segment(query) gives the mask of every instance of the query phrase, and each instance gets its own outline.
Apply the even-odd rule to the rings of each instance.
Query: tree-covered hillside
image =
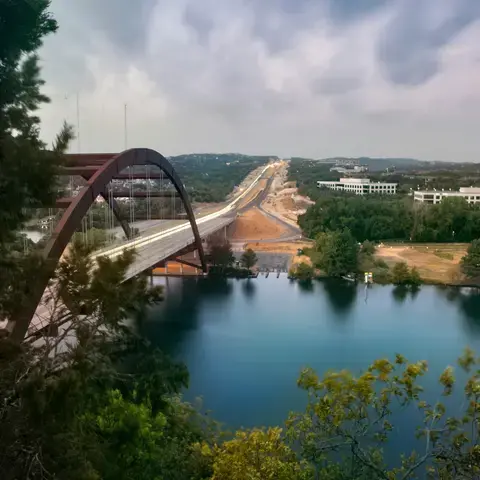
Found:
[[[227,195],[254,169],[267,163],[271,159],[278,159],[273,156],[249,156],[240,154],[230,153],[228,154],[193,154],[181,155],[169,158],[186,187],[191,199],[198,202],[219,202],[224,201]]]

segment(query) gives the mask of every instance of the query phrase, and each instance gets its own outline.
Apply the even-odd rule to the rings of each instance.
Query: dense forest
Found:
[[[278,159],[273,156],[250,156],[238,154],[189,154],[169,158],[186,187],[192,201],[201,202],[220,202],[225,200],[235,187],[239,185],[250,172],[256,168],[267,163],[271,159]]]
[[[299,224],[309,238],[314,238],[318,233],[330,230],[341,230],[347,227],[358,241],[398,240],[420,242],[468,242],[480,237],[480,206],[467,204],[463,198],[449,198],[436,205],[429,205],[413,203],[411,198],[399,196],[359,196],[325,192],[317,197],[315,205],[310,206],[306,213],[299,218]]]

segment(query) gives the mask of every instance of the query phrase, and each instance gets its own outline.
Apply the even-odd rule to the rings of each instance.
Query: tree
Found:
[[[371,256],[375,254],[376,248],[374,243],[367,240],[366,240],[362,243],[361,252],[365,255]]]
[[[248,269],[252,268],[257,262],[258,258],[255,252],[250,248],[249,248],[242,254],[240,262],[243,266]]]
[[[405,285],[409,284],[410,280],[410,272],[408,266],[405,262],[397,262],[392,269],[392,283],[396,285]]]
[[[472,241],[471,245],[467,248],[467,255],[463,257],[461,263],[463,272],[469,277],[477,277],[480,273],[480,238]]]
[[[96,227],[89,229],[88,228],[84,235],[82,232],[76,232],[73,237],[73,241],[85,241],[95,249],[101,248],[106,244],[107,240],[107,231],[103,229],[95,228]]]
[[[315,251],[319,253],[314,256],[317,265],[320,269],[324,270],[327,275],[334,276],[341,276],[352,272],[356,272],[358,263],[358,246],[349,229],[345,229],[340,231],[336,231],[324,232],[317,235],[315,245]]]
[[[416,267],[412,267],[410,273],[410,285],[413,287],[417,287],[422,284],[422,280],[419,273],[417,268]]]
[[[306,262],[302,262],[296,265],[289,270],[289,276],[290,276],[300,281],[304,282],[308,282],[312,280],[314,276],[314,268]]]
[[[223,241],[216,238],[210,238],[208,244],[209,253],[208,258],[213,265],[223,268],[230,266],[234,263],[235,259],[231,245],[227,240]]]
[[[39,135],[40,120],[35,113],[42,104],[48,102],[48,98],[41,94],[40,89],[44,82],[40,79],[40,72],[36,50],[41,46],[43,37],[56,31],[57,25],[48,10],[49,0],[11,0],[0,4],[0,163],[0,317],[10,316],[9,308],[12,303],[9,293],[14,290],[18,293],[22,289],[14,287],[22,283],[21,261],[11,255],[9,246],[14,239],[16,232],[34,208],[53,205],[56,194],[55,174],[62,160],[62,155],[73,135],[72,129],[66,124],[58,136],[52,150],[47,150]],[[38,260],[31,261],[40,269]]]
[[[291,480],[314,479],[312,473],[305,464],[299,462],[294,452],[284,441],[282,437],[282,428],[270,428],[266,430],[255,429],[251,431],[240,431],[236,432],[235,438],[211,449],[207,446],[202,447],[204,455],[213,457],[213,473],[212,480],[242,480],[246,479],[257,480]]]
[[[320,379],[311,368],[303,370],[297,384],[308,393],[309,402],[304,413],[292,413],[287,422],[287,440],[300,448],[301,455],[315,470],[315,478],[328,479],[369,479],[374,480],[426,478],[475,478],[480,472],[480,450],[478,444],[478,428],[477,419],[480,412],[480,377],[479,360],[468,348],[459,360],[460,367],[471,374],[465,385],[465,398],[458,417],[449,417],[444,404],[440,401],[429,403],[420,398],[423,389],[417,382],[429,370],[425,361],[410,363],[398,353],[395,360],[378,359],[368,369],[356,376],[347,371],[327,373]],[[420,452],[413,451],[398,459],[397,464],[390,467],[386,466],[382,450],[396,426],[390,422],[392,414],[399,408],[417,410],[422,416],[421,424],[417,430],[416,437],[424,442]],[[447,367],[439,378],[445,398],[450,396],[455,388],[454,367]]]
[[[50,323],[58,327],[59,335],[55,337],[42,336],[43,348],[26,343],[17,346],[6,340],[0,341],[0,478],[8,480],[18,478],[45,478],[45,471],[56,478],[151,479],[161,475],[172,480],[190,478],[199,480],[208,476],[210,466],[192,453],[193,444],[209,438],[209,424],[192,409],[180,402],[176,396],[188,383],[188,374],[184,366],[174,363],[135,334],[126,319],[141,319],[146,307],[161,299],[161,289],[148,287],[147,277],[142,276],[123,282],[124,276],[134,257],[133,251],[127,251],[114,260],[100,256],[94,264],[89,255],[90,249],[77,241],[59,266],[52,291],[52,309]],[[69,348],[64,347],[68,338]]]
[[[394,266],[392,270],[392,284],[399,286],[407,286],[418,287],[422,283],[421,278],[418,271],[416,267],[414,267],[410,270],[406,262],[397,262]]]

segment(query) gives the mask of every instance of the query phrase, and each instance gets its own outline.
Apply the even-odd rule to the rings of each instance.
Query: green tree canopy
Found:
[[[474,239],[467,250],[467,255],[463,257],[461,262],[462,268],[465,274],[470,277],[476,277],[480,275],[480,239]]]
[[[71,128],[66,125],[58,136],[52,150],[47,150],[45,145],[40,139],[40,121],[36,113],[40,106],[49,100],[39,91],[44,83],[40,76],[40,72],[36,50],[41,46],[43,37],[56,31],[57,25],[48,10],[50,2],[46,0],[12,0],[0,3],[0,317],[12,315],[11,306],[22,302],[20,293],[25,283],[24,267],[34,264],[37,271],[41,266],[39,260],[35,259],[24,262],[11,252],[10,246],[18,229],[31,213],[33,208],[53,205],[56,194],[55,174],[70,140],[73,136]],[[11,293],[15,293],[13,302]]]
[[[391,278],[393,284],[399,286],[404,286],[408,285],[418,287],[421,283],[421,278],[417,269],[414,267],[410,270],[406,262],[397,262],[392,269]]]
[[[231,244],[226,240],[219,239],[218,237],[211,237],[208,242],[208,252],[209,250],[208,258],[211,263],[215,266],[223,268],[230,266],[235,262],[235,256],[234,256]]]
[[[348,229],[339,230],[319,233],[316,238],[315,243],[315,253],[314,257],[317,266],[330,276],[341,276],[352,272],[356,272],[357,268],[359,247],[357,243]]]
[[[281,428],[270,428],[266,430],[255,429],[251,431],[238,431],[233,439],[226,442],[212,450],[207,447],[203,447],[203,453],[213,457],[213,472],[212,480],[242,480],[246,479],[257,480],[306,480],[314,478],[305,466],[300,463],[294,452],[284,441]]]
[[[302,282],[307,282],[311,281],[314,277],[314,268],[306,262],[301,262],[301,263],[291,268],[288,275]]]
[[[251,268],[257,263],[258,259],[258,258],[255,252],[250,248],[248,248],[242,255],[240,260],[242,265],[246,268],[250,269]]]

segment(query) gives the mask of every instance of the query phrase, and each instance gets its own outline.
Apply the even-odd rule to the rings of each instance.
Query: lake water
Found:
[[[282,424],[290,411],[304,409],[307,394],[297,388],[296,381],[302,367],[311,366],[320,374],[330,369],[348,369],[358,373],[378,357],[394,358],[395,353],[401,353],[411,361],[424,360],[429,361],[429,375],[421,381],[433,401],[442,391],[435,380],[446,366],[455,362],[465,346],[480,350],[480,294],[468,289],[455,289],[424,286],[414,295],[400,291],[391,286],[374,285],[366,291],[364,284],[356,286],[344,281],[314,282],[309,289],[288,280],[284,274],[279,278],[272,276],[249,280],[167,279],[166,300],[152,310],[144,331],[153,342],[187,365],[190,373],[190,386],[184,396],[189,400],[202,395],[204,408],[212,411],[213,417],[232,428]],[[460,402],[454,397],[450,404],[455,408]]]

